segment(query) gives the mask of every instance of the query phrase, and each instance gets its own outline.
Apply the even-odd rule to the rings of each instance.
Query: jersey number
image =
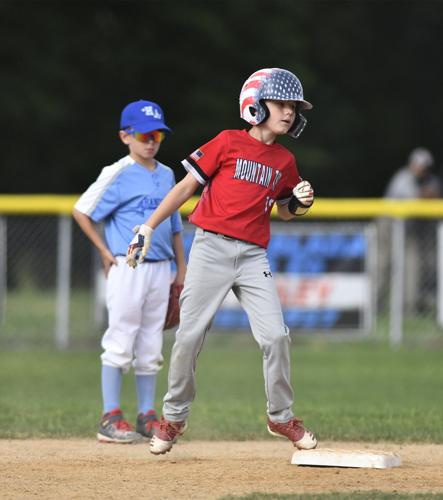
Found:
[[[265,202],[265,213],[266,213],[271,209],[273,205],[275,200],[267,196]]]

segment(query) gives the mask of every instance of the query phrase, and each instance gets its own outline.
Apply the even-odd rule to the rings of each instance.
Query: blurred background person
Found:
[[[387,186],[385,193],[385,198],[392,199],[407,199],[436,198],[440,197],[441,191],[441,183],[437,176],[431,171],[434,161],[432,154],[428,149],[420,147],[413,150],[409,155],[407,165],[399,169],[392,177]]]
[[[435,303],[436,275],[436,221],[432,219],[407,219],[405,227],[405,270],[404,297],[405,311],[412,313],[422,312],[429,309]],[[396,171],[388,183],[384,195],[386,199],[411,200],[439,198],[442,190],[440,178],[432,171],[434,160],[432,153],[424,147],[417,147],[411,151],[408,157],[407,164]],[[390,245],[392,230],[390,222],[385,219],[380,224],[380,247],[381,279],[385,281],[391,253]]]

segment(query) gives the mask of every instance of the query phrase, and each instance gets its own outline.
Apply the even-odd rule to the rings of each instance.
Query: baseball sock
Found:
[[[138,401],[139,409],[139,413],[145,413],[150,410],[154,408],[155,393],[156,385],[156,374],[152,375],[136,375],[136,386]]]
[[[122,378],[122,369],[105,365],[102,365],[102,386],[103,408],[105,414],[117,408],[120,408],[120,398]]]

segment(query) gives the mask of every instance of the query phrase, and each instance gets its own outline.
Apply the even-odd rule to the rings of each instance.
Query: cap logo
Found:
[[[155,118],[156,119],[162,119],[162,116],[160,112],[152,106],[145,106],[140,110],[147,116],[151,116]]]

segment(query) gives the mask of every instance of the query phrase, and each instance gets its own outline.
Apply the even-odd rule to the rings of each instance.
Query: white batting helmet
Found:
[[[313,108],[312,104],[304,99],[303,94],[303,89],[300,81],[292,72],[279,68],[265,68],[255,72],[245,81],[240,94],[240,116],[251,125],[257,125],[265,121],[269,115],[269,110],[262,100],[279,100],[298,101],[296,118],[292,127],[287,133],[296,139],[301,133],[307,122],[306,118],[300,114],[300,110],[308,110]]]

